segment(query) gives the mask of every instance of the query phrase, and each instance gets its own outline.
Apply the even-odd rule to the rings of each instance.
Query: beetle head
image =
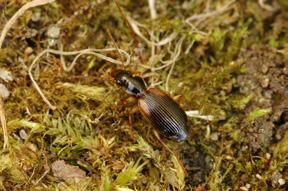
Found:
[[[125,88],[126,92],[137,97],[141,97],[146,89],[146,87],[145,83],[143,79],[137,76],[132,76],[129,72],[122,70],[119,71],[118,70],[114,76],[115,79],[117,84]]]
[[[120,86],[125,87],[123,88],[127,88],[128,87],[129,79],[133,78],[131,77],[133,76],[129,73],[125,71],[120,70],[119,72],[118,70],[114,76],[115,79],[117,84]]]

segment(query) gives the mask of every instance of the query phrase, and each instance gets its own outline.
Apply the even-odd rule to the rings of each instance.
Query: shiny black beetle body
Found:
[[[187,116],[183,110],[171,97],[161,90],[156,88],[147,88],[143,79],[137,76],[132,76],[129,72],[120,70],[116,73],[115,78],[117,84],[125,88],[126,92],[134,96],[138,99],[138,105],[141,112],[144,117],[165,137],[179,142],[185,140],[187,137],[187,133],[186,129],[187,123]]]

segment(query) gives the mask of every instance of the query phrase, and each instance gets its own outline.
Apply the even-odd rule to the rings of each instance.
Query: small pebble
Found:
[[[265,88],[267,88],[269,86],[269,82],[270,82],[269,78],[265,77],[267,78],[263,78],[265,79],[261,80],[261,82],[260,82],[262,87]]]
[[[234,158],[231,156],[227,155],[226,157],[225,155],[225,159],[229,160],[233,160]]]
[[[281,186],[285,184],[287,182],[282,178],[281,177],[278,181],[279,185]]]
[[[240,190],[245,191],[249,191],[249,190],[251,186],[250,184],[246,184],[245,186],[240,187]]]
[[[0,78],[6,82],[13,81],[13,77],[10,71],[7,70],[3,68],[0,68]]]
[[[32,15],[31,19],[33,22],[37,22],[40,21],[41,17],[41,13],[40,12],[36,12]]]
[[[268,66],[263,64],[261,68],[262,73],[265,74],[267,73],[269,68],[268,67]]]
[[[219,138],[219,133],[213,133],[210,135],[210,139],[214,141],[217,141]]]
[[[249,190],[251,187],[252,186],[248,183],[244,186],[240,187],[240,190],[245,191],[249,191]]]
[[[269,153],[265,153],[265,158],[268,160],[272,159],[271,158],[271,154]]]
[[[248,183],[244,186],[249,189],[251,188],[251,185]]]
[[[262,180],[263,179],[261,175],[260,174],[256,174],[256,178],[259,178],[257,179]]]
[[[34,50],[30,47],[27,47],[24,51],[25,56],[26,55],[30,55],[33,51]]]
[[[21,129],[19,132],[19,137],[20,135],[21,139],[25,140],[29,137],[28,136],[24,129]]]
[[[60,36],[60,28],[56,26],[53,26],[49,27],[49,28],[47,32],[47,35],[49,38],[56,39]]]
[[[6,86],[2,84],[0,84],[0,96],[4,99],[8,98],[9,97],[10,93]]]

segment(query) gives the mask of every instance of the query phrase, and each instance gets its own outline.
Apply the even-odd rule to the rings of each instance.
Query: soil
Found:
[[[245,153],[250,152],[255,155],[263,155],[260,153],[273,153],[273,145],[282,139],[286,130],[288,129],[287,117],[288,99],[288,59],[274,50],[270,47],[266,45],[255,45],[250,48],[251,49],[243,50],[239,55],[238,61],[243,63],[242,66],[245,71],[244,74],[237,76],[237,83],[234,85],[236,90],[240,95],[251,96],[251,99],[244,110],[239,115],[239,122],[237,126],[240,130],[240,137],[242,137],[240,145],[234,146],[239,150],[238,157],[243,152]],[[187,185],[197,185],[205,182],[211,171],[215,162],[207,152],[199,144],[197,147],[186,144],[181,150],[181,157],[187,173],[186,182]],[[249,113],[259,108],[264,109],[268,109],[272,110],[269,114],[256,119],[252,122],[246,119]],[[214,141],[205,141],[204,144],[217,148]],[[197,145],[197,142],[201,142],[199,135],[193,137]],[[218,134],[215,133],[218,140]]]
[[[272,110],[270,114],[258,119],[256,119],[254,123],[248,123],[244,121],[239,124],[242,131],[242,136],[247,137],[246,142],[253,151],[260,149],[266,151],[273,141],[281,140],[283,133],[279,133],[287,129],[287,125],[276,122],[280,120],[280,116],[288,107],[288,59],[277,53],[268,46],[256,45],[247,50],[243,51],[238,58],[244,61],[243,66],[247,69],[247,73],[238,77],[237,81],[239,85],[239,89],[240,93],[249,96],[253,96],[245,111],[246,114],[258,108],[263,108]]]

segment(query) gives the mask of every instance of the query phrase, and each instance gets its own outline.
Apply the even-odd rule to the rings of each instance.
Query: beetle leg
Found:
[[[150,133],[151,127],[149,124],[146,134],[146,137],[148,137]]]
[[[133,115],[138,112],[139,112],[139,111],[138,107],[133,107],[128,113],[128,118],[129,126],[132,127],[133,121]]]
[[[153,131],[156,137],[163,146],[174,156],[177,161],[178,165],[179,164],[183,171],[185,175],[187,175],[187,171],[186,171],[182,162],[178,157],[175,152],[171,150],[168,146],[169,145],[167,145],[164,143],[159,135],[159,133],[155,130]]]
[[[116,106],[117,110],[122,110],[122,108],[124,108],[132,103],[134,103],[136,101],[135,98],[131,97],[128,97],[128,98],[120,100],[120,101],[116,103]]]
[[[159,141],[171,154],[175,155],[175,154],[163,141],[159,135],[159,133],[155,130],[153,130],[154,134]]]
[[[173,100],[179,104],[180,106],[183,105],[184,105],[184,99],[183,95],[175,95],[174,97],[173,95]]]
[[[180,102],[183,97],[181,96],[183,95],[177,95],[173,96],[173,98],[176,102]]]

